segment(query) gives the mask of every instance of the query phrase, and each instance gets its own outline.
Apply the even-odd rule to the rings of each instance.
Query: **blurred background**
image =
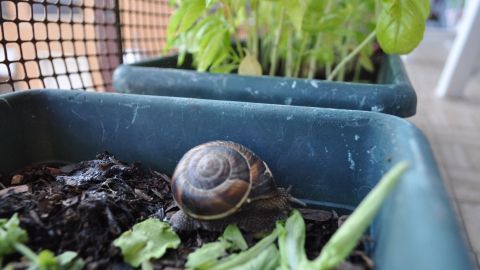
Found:
[[[469,239],[472,249],[471,256],[477,259],[477,267],[480,260],[480,71],[480,5],[479,0],[451,1],[433,1],[432,14],[424,39],[418,48],[409,55],[403,57],[404,63],[417,94],[418,99],[417,114],[408,119],[423,131],[431,145],[444,180],[459,217],[463,224],[465,235]]]
[[[114,69],[123,62],[131,62],[147,57],[161,54],[165,39],[165,32],[170,13],[166,0],[51,0],[33,1],[1,0],[0,49],[0,93],[20,90],[40,88],[84,89],[94,91],[112,91],[111,80]]]
[[[0,94],[29,89],[48,88],[79,89],[90,91],[112,91],[112,74],[115,68],[122,63],[130,63],[163,53],[167,24],[171,13],[166,0],[0,0]],[[470,244],[472,257],[480,260],[480,60],[480,0],[431,0],[432,8],[424,40],[416,50],[402,59],[418,96],[417,115],[408,119],[422,130],[429,139],[466,236]]]

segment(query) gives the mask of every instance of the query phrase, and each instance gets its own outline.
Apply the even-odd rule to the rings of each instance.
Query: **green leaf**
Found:
[[[215,265],[218,261],[218,259],[228,254],[227,251],[232,252],[234,251],[245,250],[248,248],[247,244],[242,234],[236,225],[229,225],[225,230],[222,236],[215,242],[205,244],[201,247],[188,255],[186,267],[190,269],[209,269]]]
[[[205,0],[205,5],[206,7],[210,7],[211,6],[217,2],[217,0]]]
[[[38,255],[36,261],[36,265],[35,269],[44,270],[54,270],[58,269],[58,264],[57,259],[52,251],[48,250],[42,250]]]
[[[247,53],[247,54],[241,62],[239,66],[238,73],[238,74],[242,75],[253,76],[261,76],[262,74],[262,68],[260,64],[255,56],[249,53]]]
[[[370,55],[360,54],[360,56],[359,60],[360,64],[363,68],[369,72],[374,72],[374,65],[369,56]]]
[[[169,50],[172,46],[176,39],[178,35],[177,30],[183,17],[184,17],[186,11],[186,7],[185,6],[178,8],[170,17],[169,22],[167,28],[167,43],[164,49],[165,52]]]
[[[281,264],[284,269],[302,269],[305,264],[307,263],[307,259],[304,247],[305,241],[305,224],[303,218],[298,210],[294,210],[291,215],[287,220],[284,227],[278,223],[276,228],[279,228],[279,238],[278,242],[280,250],[281,258]]]
[[[16,213],[8,220],[4,219],[0,219],[0,262],[3,256],[17,251],[26,257],[29,261],[29,265],[28,269],[32,270],[36,269],[41,270],[81,270],[84,266],[84,262],[80,259],[74,260],[77,255],[75,252],[67,251],[57,257],[55,255],[51,250],[43,250],[37,255],[29,248],[23,244],[28,240],[28,233],[20,227],[20,222]]]
[[[57,256],[57,261],[60,268],[60,270],[80,270],[84,268],[85,264],[84,260],[80,258],[79,258],[77,253],[72,251],[67,251]]]
[[[425,21],[429,18],[430,14],[430,0],[417,0],[413,2],[417,5],[417,7],[421,12]]]
[[[237,250],[243,250],[241,251],[248,249],[248,246],[241,232],[236,225],[230,224],[225,230],[223,234],[220,239],[221,241],[225,241],[232,244],[230,248],[228,248],[232,251]]]
[[[60,265],[65,265],[71,263],[77,256],[77,252],[67,251],[57,256],[58,261]]]
[[[0,219],[0,260],[4,256],[11,253],[15,251],[15,244],[23,243],[27,241],[28,237],[27,232],[20,227],[20,222],[16,213],[9,219]]]
[[[417,47],[421,40],[422,40],[425,29],[425,4],[420,4],[416,2],[419,0],[382,0],[382,10],[378,18],[376,28],[377,38],[380,45],[385,52],[389,54],[407,54]],[[421,0],[421,2],[425,2],[425,0]]]
[[[177,47],[178,51],[177,66],[179,66],[183,65],[186,56],[188,52],[188,49],[187,44],[188,44],[186,35],[185,34],[181,34],[177,39],[177,42],[175,42],[179,45]]]
[[[249,249],[240,253],[231,255],[221,260],[210,269],[213,270],[228,270],[234,267],[240,266],[247,263],[251,260],[256,257],[263,251],[271,246],[277,238],[278,234],[275,229],[271,234],[264,238],[255,245]]]
[[[230,64],[224,64],[216,66],[212,66],[210,69],[210,72],[215,73],[231,73],[234,69],[238,67],[238,65],[234,63]]]
[[[369,193],[362,201],[346,221],[334,234],[323,248],[320,256],[313,261],[310,266],[313,269],[332,269],[344,260],[351,252],[365,231],[372,222],[385,199],[396,185],[402,175],[408,167],[408,162],[401,162],[388,171],[380,181]]]
[[[210,72],[217,67],[221,66],[225,63],[229,56],[229,53],[226,51],[222,50],[216,58],[214,62],[211,65],[209,69]]]
[[[217,262],[220,257],[227,255],[227,250],[229,243],[222,241],[214,242],[205,244],[200,248],[196,250],[188,255],[187,260],[186,267],[189,269],[210,269]]]
[[[202,14],[206,8],[205,4],[205,0],[192,0],[183,2],[186,6],[186,9],[181,21],[181,22],[177,30],[177,33],[183,33],[183,32],[188,30]]]
[[[203,43],[199,45],[205,49],[199,52],[199,61],[197,69],[199,71],[206,71],[211,65],[218,55],[221,54],[222,50],[227,50],[227,47],[224,41],[226,40],[226,35],[228,35],[228,30],[224,29],[226,30],[220,31],[210,31],[213,32],[211,37],[208,41],[206,47]]]
[[[142,262],[147,261],[153,258],[159,258],[163,256],[168,248],[177,248],[180,243],[180,239],[168,224],[154,218],[150,218],[133,226],[132,230],[125,232],[118,238],[114,240],[113,244],[121,249],[124,260],[134,267],[138,267]]]
[[[210,31],[214,31],[217,29],[222,27],[222,23],[217,16],[207,16],[200,21],[187,33],[188,37],[185,42],[189,52],[194,53],[199,50],[199,46],[198,42],[204,38],[205,33]]]
[[[205,0],[190,0],[188,1],[183,1],[180,6],[172,15],[169,20],[167,28],[167,44],[164,49],[164,52],[171,48],[175,41],[178,36],[184,34],[190,28],[203,13],[205,9]]]
[[[298,34],[301,35],[303,21],[305,13],[307,9],[307,1],[305,0],[281,0],[281,3],[285,10],[289,18]]]
[[[275,245],[270,245],[264,250],[259,254],[254,257],[250,260],[240,265],[232,267],[231,270],[253,270],[260,269],[265,270],[276,269],[279,264],[279,252]]]

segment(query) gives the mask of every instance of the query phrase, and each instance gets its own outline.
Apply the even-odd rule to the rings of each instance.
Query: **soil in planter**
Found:
[[[0,177],[0,218],[9,218],[15,213],[19,214],[22,227],[28,231],[29,239],[27,245],[34,250],[49,249],[57,254],[68,250],[78,252],[87,264],[87,269],[132,269],[129,265],[123,263],[120,250],[112,245],[114,239],[137,223],[149,217],[163,219],[178,210],[170,194],[169,177],[156,171],[146,171],[137,163],[129,165],[116,160],[113,156],[106,153],[98,155],[96,159],[77,163],[58,163],[38,164],[27,167],[20,171],[8,176]],[[316,257],[323,246],[345,218],[339,217],[335,212],[312,209],[300,209],[306,222],[306,248],[309,258]],[[214,241],[219,237],[220,233],[199,230],[194,232],[180,232],[181,245],[176,251],[168,251],[164,258],[153,263],[156,269],[181,269],[185,262],[188,254],[204,243]],[[368,240],[364,238],[349,258],[339,269],[372,269],[372,264],[365,252]],[[250,246],[257,241],[252,233],[242,232]],[[18,255],[10,255],[3,263],[19,260]]]

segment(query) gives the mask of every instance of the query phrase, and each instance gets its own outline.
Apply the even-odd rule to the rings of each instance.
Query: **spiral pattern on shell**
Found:
[[[210,220],[222,218],[234,213],[250,197],[252,188],[258,186],[260,190],[274,186],[273,180],[270,172],[264,163],[253,152],[241,145],[232,142],[222,141],[212,141],[198,146],[188,151],[179,162],[172,177],[172,192],[177,205],[188,215],[197,219]]]

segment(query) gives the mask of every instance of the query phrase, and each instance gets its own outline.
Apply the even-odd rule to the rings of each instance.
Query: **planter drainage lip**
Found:
[[[172,55],[129,64],[122,65],[115,70],[113,77],[114,88],[122,93],[199,98],[205,99],[224,100],[305,106],[381,112],[402,117],[413,116],[416,112],[417,96],[407,76],[406,72],[399,56],[395,55],[384,56],[384,62],[377,78],[378,84],[338,82],[293,78],[262,76],[241,76],[234,74],[217,74],[184,69],[176,68],[176,55]]]
[[[66,160],[75,161],[91,159],[98,153],[107,150],[126,162],[141,161],[145,166],[171,174],[177,162],[188,149],[203,142],[217,139],[232,140],[249,147],[268,163],[280,186],[293,185],[293,195],[319,206],[331,206],[347,209],[353,209],[388,169],[401,160],[409,160],[411,166],[385,204],[370,230],[375,242],[373,257],[377,269],[399,270],[412,269],[474,269],[430,148],[425,138],[418,129],[403,119],[385,114],[367,112],[266,104],[153,96],[92,93],[80,91],[42,90],[4,94],[0,98],[0,170],[4,175],[30,163],[51,160]]]

